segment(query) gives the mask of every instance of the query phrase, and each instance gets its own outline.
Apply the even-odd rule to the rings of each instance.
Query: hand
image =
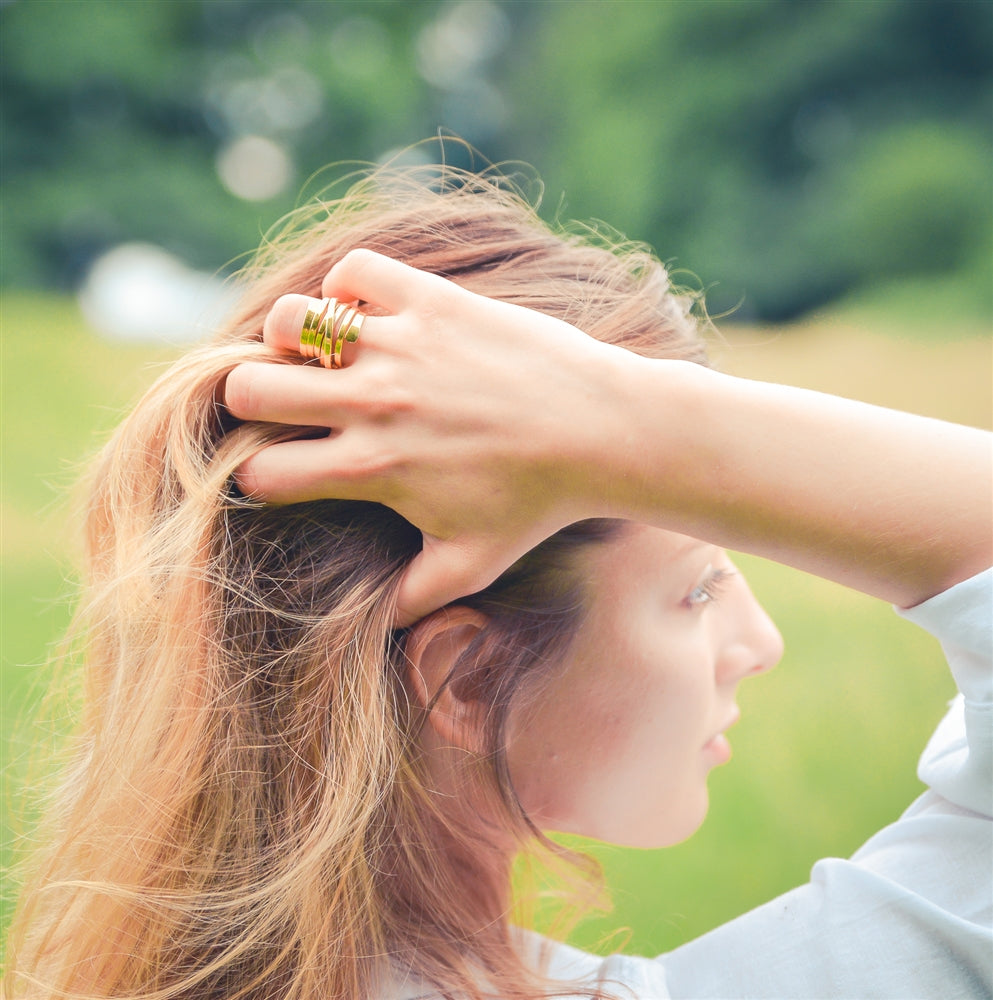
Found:
[[[239,418],[329,428],[328,437],[271,444],[238,472],[243,491],[279,503],[332,497],[376,501],[391,507],[421,530],[424,546],[404,577],[399,597],[399,621],[403,625],[463,595],[482,589],[529,549],[568,523],[594,516],[626,517],[787,563],[907,607],[987,566],[990,552],[989,489],[992,470],[989,438],[984,433],[807,391],[737,379],[682,361],[654,361],[598,342],[557,319],[480,296],[371,252],[355,251],[330,270],[323,294],[373,305],[358,342],[347,346],[344,369],[332,372],[312,365],[242,364],[228,376],[224,402]],[[264,324],[264,341],[275,350],[295,354],[308,299],[290,294],[277,301]]]
[[[359,341],[346,346],[342,370],[328,371],[316,366],[245,363],[229,373],[223,399],[237,418],[330,428],[329,436],[278,443],[263,449],[238,471],[239,487],[247,494],[282,503],[332,497],[376,501],[391,507],[422,530],[423,550],[408,569],[398,597],[402,624],[413,620],[458,597],[482,589],[525,552],[568,523],[604,512],[589,468],[619,407],[612,397],[610,370],[634,356],[593,340],[567,324],[532,311],[475,295],[440,277],[421,272],[370,251],[353,251],[332,269],[323,283],[323,295],[372,304]],[[264,324],[264,342],[279,352],[296,353],[309,298],[286,294],[275,303]]]

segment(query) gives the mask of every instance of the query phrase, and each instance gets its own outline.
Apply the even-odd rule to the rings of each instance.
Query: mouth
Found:
[[[730,760],[732,753],[730,744],[726,736],[726,731],[740,720],[740,711],[736,704],[721,729],[704,744],[703,751],[709,756],[715,759],[718,764]]]

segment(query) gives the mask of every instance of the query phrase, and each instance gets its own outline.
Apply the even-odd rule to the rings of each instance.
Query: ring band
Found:
[[[350,329],[354,318],[358,311],[354,308],[350,308],[345,310],[342,314],[338,325],[335,332],[335,339],[334,348],[331,360],[331,366],[334,368],[341,368],[341,362],[342,349],[345,341],[345,332]]]
[[[322,365],[326,368],[339,367],[333,363],[334,349],[337,333],[341,320],[349,308],[344,304],[336,302],[329,314],[325,324],[325,335],[322,341],[319,357]]]
[[[325,311],[314,346],[313,357],[321,359],[323,365],[323,357],[325,350],[330,349],[331,335],[331,328],[334,315],[340,307],[335,299],[329,299],[329,308]]]
[[[334,298],[324,298],[308,309],[301,329],[298,351],[305,359],[319,358],[324,368],[337,369],[342,367],[342,352],[345,343],[353,343],[358,340],[365,317],[356,304],[350,305],[340,302]]]
[[[364,313],[355,308],[345,322],[342,323],[339,337],[336,343],[336,348],[334,357],[340,368],[341,353],[345,343],[353,343],[358,340],[365,317]]]
[[[332,300],[323,298],[316,306],[308,309],[301,331],[299,351],[305,358],[317,357],[316,345],[319,333]]]

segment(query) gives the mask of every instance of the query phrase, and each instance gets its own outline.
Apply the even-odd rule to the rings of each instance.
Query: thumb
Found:
[[[475,544],[465,539],[440,540],[425,534],[422,550],[412,561],[404,573],[398,594],[395,624],[399,627],[408,626],[430,613],[457,599],[482,590],[494,581],[523,553],[506,548],[498,550],[485,547],[479,539]]]

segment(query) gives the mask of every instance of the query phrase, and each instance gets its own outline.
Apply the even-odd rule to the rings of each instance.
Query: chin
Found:
[[[646,837],[643,843],[633,843],[628,846],[652,849],[658,849],[676,846],[693,836],[703,824],[709,809],[709,797],[705,788],[701,800],[693,803],[692,807],[685,808],[678,813],[671,812],[665,817],[666,821],[664,827],[657,830],[654,836]]]
[[[528,810],[532,819],[543,832],[580,836],[622,847],[640,849],[659,849],[674,846],[685,841],[698,831],[706,818],[709,808],[709,795],[706,784],[701,782],[700,787],[673,804],[671,799],[663,802],[652,812],[627,815],[618,810],[609,815],[603,815],[604,809],[597,810],[598,815],[576,815],[576,810],[569,811],[545,810]]]
[[[584,834],[618,846],[637,849],[654,850],[676,846],[693,836],[701,827],[706,817],[709,806],[709,799],[705,792],[701,801],[694,802],[691,808],[685,808],[677,813],[671,809],[653,822],[646,820],[636,829],[623,829],[615,825],[609,826],[600,833]]]

